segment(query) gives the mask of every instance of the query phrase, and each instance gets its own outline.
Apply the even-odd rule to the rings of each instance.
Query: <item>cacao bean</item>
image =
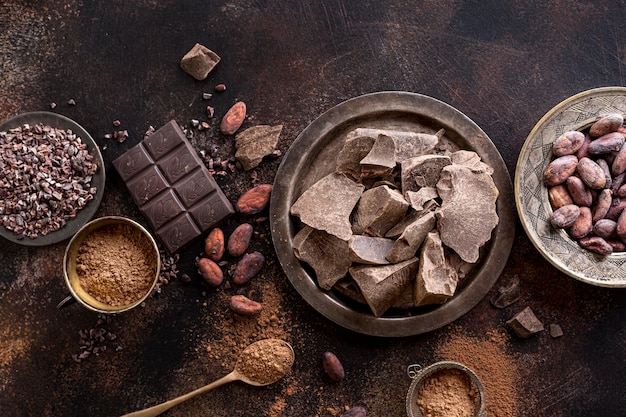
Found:
[[[593,225],[591,211],[588,207],[580,207],[580,213],[578,218],[572,225],[569,230],[569,234],[575,239],[579,239],[583,237],[588,235],[593,229]]]
[[[216,262],[220,261],[224,253],[224,236],[223,231],[219,228],[213,228],[208,235],[205,240],[204,251],[207,256],[212,260]]]
[[[614,194],[624,183],[626,179],[626,172],[625,172],[613,178],[612,182],[611,187],[610,187],[613,193]]]
[[[592,221],[594,223],[605,217],[607,213],[611,206],[613,198],[612,197],[612,191],[609,189],[604,189],[599,193],[593,212]]]
[[[261,313],[262,309],[262,304],[258,302],[254,301],[243,295],[233,295],[230,300],[230,309],[239,314],[246,315],[256,315]]]
[[[615,239],[607,240],[607,241],[611,246],[614,252],[622,252],[626,251],[626,245],[623,241]]]
[[[612,132],[593,140],[590,144],[588,148],[588,152],[592,155],[609,154],[607,153],[616,152],[620,150],[624,143],[624,135],[618,132]]]
[[[253,226],[248,223],[243,223],[236,228],[229,237],[227,247],[228,252],[231,256],[238,257],[245,253],[248,247],[252,237],[253,233]]]
[[[618,218],[617,222],[616,223],[616,233],[618,237],[622,239],[626,239],[626,211],[623,211]]]
[[[585,138],[583,143],[580,149],[575,154],[578,159],[580,159],[584,157],[589,157],[589,155],[588,148],[592,140],[589,134],[585,134]]]
[[[547,186],[553,186],[564,183],[568,177],[572,175],[576,171],[578,163],[579,162],[577,157],[573,155],[565,155],[557,158],[552,161],[544,172],[544,181]]]
[[[594,189],[601,189],[605,187],[606,181],[602,168],[595,162],[589,158],[585,157],[580,160],[577,165],[576,170],[579,176],[589,188]]]
[[[335,354],[327,351],[323,355],[322,362],[323,368],[326,374],[334,381],[338,382],[344,379],[345,375],[344,369],[341,363]]]
[[[596,160],[596,162],[602,169],[604,173],[606,182],[604,188],[611,188],[612,184],[612,173],[608,163],[605,159],[600,159]]]
[[[617,190],[614,195],[617,197],[622,198],[626,197],[626,184],[624,184],[618,189]]]
[[[626,172],[626,146],[622,146],[618,153],[616,155],[612,163],[611,168],[611,173],[616,176],[625,172]]]
[[[573,200],[565,184],[559,184],[548,189],[548,193],[550,202],[553,209],[554,210],[566,205],[573,204]]]
[[[567,131],[558,137],[554,142],[552,147],[554,155],[558,157],[566,155],[570,155],[574,154],[581,148],[583,144],[585,139],[585,135],[578,131]]]
[[[621,127],[624,122],[623,115],[619,114],[610,114],[601,118],[597,121],[592,124],[589,130],[590,137],[596,138],[600,137],[609,133],[617,131]]]
[[[246,116],[246,104],[242,101],[241,101],[234,104],[227,112],[222,119],[221,123],[220,128],[221,133],[228,135],[232,135],[240,128],[243,123]]]
[[[607,212],[605,218],[611,219],[616,221],[622,213],[626,207],[626,200],[615,197],[614,196],[611,206]]]
[[[610,255],[613,251],[613,247],[604,239],[595,235],[590,237],[584,237],[578,240],[579,246],[599,254],[602,255]]]
[[[358,406],[357,407],[353,407],[346,411],[340,416],[342,417],[366,417],[366,409],[362,407]]]
[[[578,177],[574,176],[570,176],[566,181],[566,184],[569,194],[576,205],[590,207],[593,201],[593,196],[591,192],[587,187],[585,183]]]
[[[617,226],[617,222],[613,220],[609,219],[601,219],[593,225],[593,233],[598,236],[606,240],[611,239],[617,238],[616,228]]]
[[[252,188],[242,195],[236,203],[236,207],[239,212],[243,214],[256,214],[262,211],[266,207],[269,202],[272,189],[272,184],[261,184]]]
[[[578,218],[580,214],[580,209],[578,206],[571,204],[573,205],[567,205],[560,208],[553,212],[550,217],[550,223],[556,228],[566,228],[571,226]]]
[[[260,252],[255,252],[244,255],[237,264],[234,271],[232,280],[235,285],[244,285],[260,272],[264,264],[265,258]]]
[[[210,259],[206,258],[200,258],[197,262],[197,267],[199,272],[206,282],[210,285],[214,287],[218,287],[222,284],[223,280],[223,273],[219,265]]]

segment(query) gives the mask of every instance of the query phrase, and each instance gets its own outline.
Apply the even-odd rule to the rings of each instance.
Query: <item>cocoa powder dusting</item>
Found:
[[[513,358],[506,351],[506,344],[508,340],[505,335],[489,331],[486,339],[453,333],[448,340],[444,341],[438,348],[437,353],[442,359],[455,361],[464,364],[475,372],[483,384],[485,391],[486,412],[489,417],[516,417],[515,405],[518,400],[517,388],[519,372]]]
[[[253,344],[244,350],[239,358],[235,367],[239,373],[245,376],[251,380],[261,384],[268,384],[276,381],[288,373],[293,365],[294,359],[292,350],[286,342],[276,339],[264,339]]]
[[[474,417],[476,410],[476,400],[477,392],[472,389],[471,384],[468,377],[460,371],[455,369],[446,369],[435,373],[427,377],[420,387],[417,402],[424,417]]]
[[[76,267],[81,287],[100,302],[113,306],[122,306],[132,304],[145,295],[149,290],[155,278],[157,261],[150,240],[138,230],[126,224],[115,224],[101,227],[95,230],[85,238],[78,250],[77,263]]]

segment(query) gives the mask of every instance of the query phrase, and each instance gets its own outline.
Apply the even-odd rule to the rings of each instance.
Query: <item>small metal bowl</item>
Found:
[[[130,219],[117,216],[106,216],[91,221],[83,226],[70,241],[65,252],[63,263],[64,278],[73,298],[85,307],[91,310],[102,313],[118,313],[129,310],[141,304],[152,292],[159,278],[161,265],[159,250],[156,242],[150,233],[140,224]],[[76,269],[78,253],[80,247],[86,237],[96,230],[103,227],[117,224],[126,224],[141,232],[150,242],[150,250],[154,252],[155,265],[153,265],[154,271],[154,279],[148,291],[140,298],[129,304],[118,306],[114,306],[101,302],[84,290],[80,283],[78,274]]]
[[[407,394],[406,403],[406,408],[408,417],[424,417],[417,402],[420,390],[424,382],[430,377],[438,372],[449,370],[458,370],[467,376],[470,382],[471,388],[478,395],[475,395],[475,412],[474,417],[486,417],[485,393],[483,384],[475,373],[465,365],[451,361],[440,361],[422,369],[419,365],[411,365],[407,370],[408,375],[413,379]]]

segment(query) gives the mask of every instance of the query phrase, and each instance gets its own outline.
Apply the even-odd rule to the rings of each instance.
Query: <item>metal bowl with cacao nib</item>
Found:
[[[71,237],[94,216],[103,196],[105,184],[105,168],[100,150],[89,133],[75,121],[56,113],[39,111],[17,115],[0,124],[0,236],[8,241],[25,246],[45,246],[63,241]]]
[[[462,316],[483,298],[498,278],[509,256],[515,232],[515,213],[511,180],[500,154],[485,133],[462,112],[436,99],[416,93],[390,91],[363,95],[341,103],[327,111],[303,130],[285,155],[277,172],[270,203],[271,232],[278,258],[289,280],[297,292],[322,315],[345,328],[364,334],[385,337],[399,337],[420,334],[442,327]],[[466,251],[462,238],[447,240],[455,249],[443,248],[435,233],[424,240],[431,250],[426,262],[419,262],[421,247],[416,253],[407,235],[406,247],[400,245],[387,266],[384,259],[369,250],[369,246],[403,240],[389,229],[391,220],[416,211],[413,207],[423,204],[422,213],[427,213],[434,200],[430,186],[411,187],[433,170],[443,173],[457,156],[460,164],[477,164],[468,169],[489,177],[488,193],[491,218],[497,218],[497,225],[490,224],[486,238]],[[411,303],[412,281],[420,267],[437,269],[436,262],[461,255],[474,261],[459,280],[453,295],[442,299],[433,298],[418,305]],[[415,151],[416,146],[432,146],[425,156],[424,175],[406,176],[402,185],[400,161],[417,159],[398,155]],[[324,271],[323,259],[350,268],[346,276],[333,283]],[[377,205],[381,197],[388,202],[383,215],[376,217],[365,200]],[[336,216],[324,214],[328,210],[341,213],[341,225],[320,224],[318,220]],[[357,153],[366,152],[361,156],[346,155],[347,142]],[[403,290],[390,306],[388,295],[398,293],[398,289]],[[364,150],[359,151],[359,137],[366,137]],[[437,232],[430,220],[420,225]],[[380,240],[370,238],[381,234],[384,228],[386,237]],[[404,249],[412,251],[411,259],[403,261],[407,254]],[[337,240],[342,240],[337,250],[331,249]],[[465,221],[467,231],[476,225]],[[350,244],[348,256],[344,256],[346,243]],[[345,220],[349,216],[352,223],[346,227]],[[407,210],[406,198],[413,199]],[[386,284],[384,289],[376,284],[382,281]],[[314,266],[316,256],[321,261]],[[369,262],[379,263],[371,268]],[[429,295],[439,292],[428,290]]]
[[[626,286],[626,270],[622,267],[626,257],[626,214],[621,216],[626,205],[626,172],[626,156],[624,118],[626,111],[626,87],[605,87],[581,92],[556,105],[535,125],[525,142],[518,159],[515,178],[515,195],[519,217],[528,236],[539,252],[554,266],[571,277],[593,285],[616,288]]]

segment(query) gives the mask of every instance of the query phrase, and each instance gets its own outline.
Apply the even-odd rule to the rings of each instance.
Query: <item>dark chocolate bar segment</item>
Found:
[[[133,199],[150,224],[159,239],[169,253],[174,253],[234,213],[234,209],[202,162],[176,122],[173,120],[161,128],[113,161],[114,166],[126,184]]]

